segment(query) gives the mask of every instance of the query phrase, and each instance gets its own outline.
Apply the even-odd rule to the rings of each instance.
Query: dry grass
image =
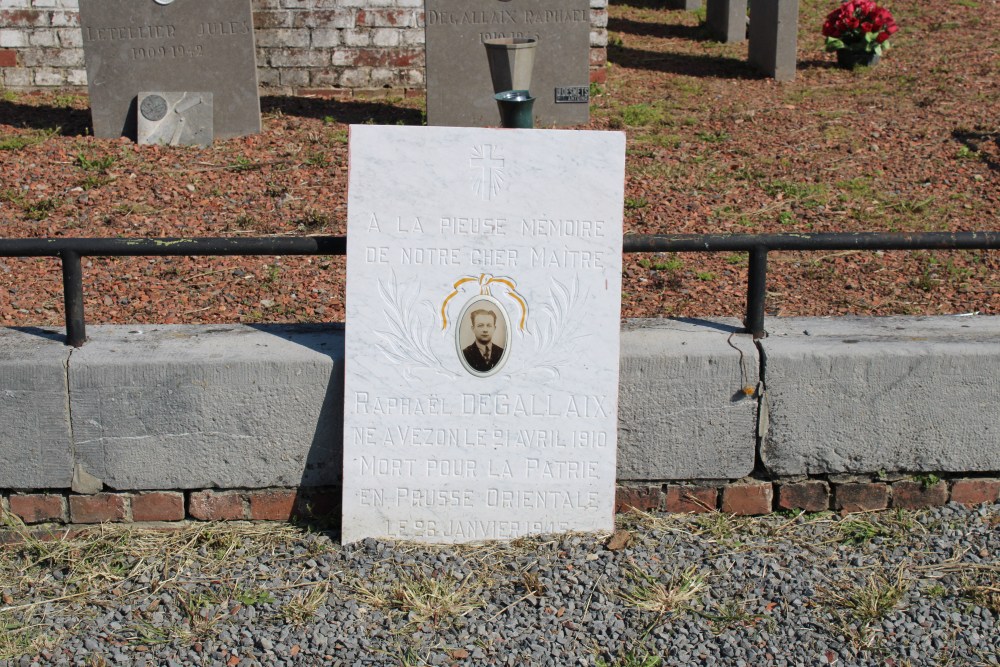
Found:
[[[18,535],[18,542],[0,551],[0,589],[3,593],[3,604],[0,608],[0,661],[56,645],[61,637],[45,635],[46,618],[62,615],[84,617],[97,611],[86,604],[129,604],[145,608],[147,616],[154,611],[163,592],[172,592],[186,615],[183,624],[162,627],[145,622],[124,630],[121,639],[151,644],[162,643],[174,637],[202,637],[212,635],[216,627],[241,605],[275,599],[262,582],[239,578],[242,564],[253,562],[265,555],[279,561],[302,536],[301,529],[278,523],[242,524],[187,524],[172,530],[139,529],[128,525],[103,524],[66,539],[40,540],[13,514],[2,513],[2,527]],[[307,592],[297,606],[303,608],[310,599]],[[288,557],[287,564],[301,568],[292,557]],[[292,611],[289,615],[298,618],[304,612]]]
[[[404,651],[413,632],[455,627],[467,622],[492,622],[520,605],[553,606],[573,569],[598,561],[601,567],[576,598],[581,619],[604,598],[618,599],[620,616],[644,623],[643,639],[669,619],[688,614],[708,623],[710,632],[744,631],[794,611],[784,599],[758,599],[749,587],[735,597],[727,593],[725,562],[747,552],[781,563],[777,551],[793,551],[816,567],[828,567],[827,586],[803,601],[803,610],[817,610],[833,635],[847,637],[857,649],[881,648],[880,623],[916,590],[964,610],[982,606],[1000,615],[1000,563],[980,552],[976,563],[961,549],[945,560],[928,549],[928,536],[955,529],[955,524],[921,521],[919,514],[890,512],[839,517],[829,514],[782,514],[750,518],[717,513],[689,516],[634,512],[618,518],[618,528],[633,535],[633,544],[665,559],[637,565],[629,551],[614,551],[592,536],[570,548],[573,536],[451,547],[402,543],[356,558],[346,551],[337,570],[321,574],[307,561],[337,547],[286,524],[189,524],[172,531],[140,530],[128,525],[100,525],[66,540],[40,541],[10,514],[2,517],[7,529],[20,534],[22,541],[0,551],[0,661],[57,647],[64,636],[48,634],[52,617],[77,616],[81,628],[94,626],[94,617],[120,604],[134,607],[128,624],[111,638],[125,645],[159,646],[178,640],[195,642],[214,637],[235,621],[239,608],[253,606],[266,623],[308,625],[323,605],[336,605],[346,597],[361,603],[363,612],[383,614],[396,640],[387,656],[408,664],[424,664],[430,658],[419,650]],[[646,665],[653,653],[642,644],[594,648],[608,665]],[[699,543],[705,553],[697,566],[669,565],[661,544],[674,537]],[[900,566],[851,567],[849,557],[903,547],[912,561]],[[267,571],[257,569],[260,560],[266,561]],[[494,604],[502,592],[506,603]]]
[[[349,593],[359,602],[380,611],[394,612],[404,617],[410,623],[419,625],[427,623],[437,626],[449,623],[486,604],[483,595],[484,588],[489,588],[492,582],[484,583],[479,577],[470,572],[461,579],[442,573],[427,573],[421,569],[396,565],[387,571],[383,570],[375,580],[365,580],[359,577],[346,578],[345,586]]]
[[[292,625],[305,625],[314,617],[317,611],[327,600],[330,588],[329,583],[323,583],[294,595],[292,601],[286,603],[282,610],[282,616],[286,622]]]
[[[621,595],[622,600],[629,606],[644,612],[649,612],[661,617],[679,614],[696,606],[707,589],[706,576],[698,573],[697,566],[693,565],[680,572],[658,577],[634,568],[627,574],[632,583]]]
[[[889,571],[872,571],[863,583],[859,585],[852,581],[842,581],[834,588],[820,591],[821,597],[835,618],[841,632],[852,639],[855,645],[860,648],[869,648],[876,643],[879,630],[878,623],[891,612],[901,601],[912,585],[912,581],[905,576],[906,564],[901,563],[896,569]]]

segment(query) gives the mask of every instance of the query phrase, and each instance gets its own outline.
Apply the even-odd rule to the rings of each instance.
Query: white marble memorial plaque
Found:
[[[619,132],[363,126],[351,127],[348,217],[343,542],[375,537],[449,543],[514,538],[531,534],[612,530],[616,461],[623,190],[625,137]]]
[[[213,139],[213,94],[209,92],[196,93],[190,92],[158,92],[142,92],[138,94],[137,143],[141,144],[186,145],[210,146]]]

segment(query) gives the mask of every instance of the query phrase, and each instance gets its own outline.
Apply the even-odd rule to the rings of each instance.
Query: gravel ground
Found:
[[[0,565],[0,666],[65,665],[621,665],[997,665],[1000,652],[1000,504],[969,509],[953,505],[919,513],[779,515],[749,519],[715,513],[696,516],[621,516],[614,537],[577,535],[448,548],[374,541],[340,547],[335,534],[282,524],[198,524],[163,532],[107,525],[66,541],[40,542],[30,538],[4,551]]]

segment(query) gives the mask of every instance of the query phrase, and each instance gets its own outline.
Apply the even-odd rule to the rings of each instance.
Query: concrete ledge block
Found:
[[[69,405],[67,399],[67,363],[72,349],[64,345],[62,334],[54,329],[24,328],[0,328],[0,463],[0,488],[26,489],[70,487],[73,469]]]
[[[887,318],[769,319],[769,336],[761,341],[766,359],[766,407],[769,425],[761,451],[763,463],[776,476],[894,471],[925,472],[980,472],[1000,470],[1000,425],[995,416],[1000,400],[1000,317],[893,317]]]
[[[618,453],[618,480],[721,479],[742,478],[751,472],[754,466],[757,399],[744,393],[744,387],[757,388],[759,366],[757,352],[750,335],[737,333],[741,327],[736,320],[626,320],[621,335]]]
[[[113,489],[251,488],[275,486],[310,486],[336,484],[341,480],[343,375],[343,327],[338,325],[260,326],[205,326],[92,327],[87,344],[74,352],[70,366],[70,392],[76,457],[85,470]]]

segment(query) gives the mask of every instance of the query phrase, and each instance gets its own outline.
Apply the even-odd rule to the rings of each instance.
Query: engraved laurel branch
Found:
[[[535,342],[535,349],[530,362],[526,364],[524,370],[511,374],[512,376],[541,374],[557,379],[560,375],[560,368],[578,363],[578,349],[575,343],[589,337],[584,326],[580,326],[586,314],[582,305],[586,295],[581,293],[579,280],[574,278],[572,285],[568,287],[554,279],[549,298],[540,308],[541,312],[540,316],[535,317],[529,331]]]
[[[435,328],[436,314],[434,305],[429,301],[418,302],[400,292],[394,273],[388,283],[378,280],[379,293],[385,306],[384,314],[389,327],[389,331],[374,331],[380,340],[377,346],[389,359],[401,365],[407,378],[413,378],[413,370],[422,369],[433,370],[453,379],[457,374],[447,370],[435,352],[431,340],[431,331]]]

